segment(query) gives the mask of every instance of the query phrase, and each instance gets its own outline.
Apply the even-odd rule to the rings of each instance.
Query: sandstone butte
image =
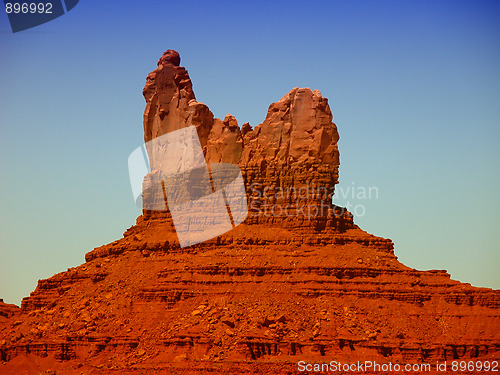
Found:
[[[450,279],[450,275],[443,270],[418,271],[400,263],[395,255],[393,241],[369,234],[358,227],[349,212],[332,205],[321,189],[298,200],[291,196],[259,196],[264,190],[321,187],[333,190],[339,176],[338,135],[327,100],[316,90],[295,87],[279,101],[270,105],[265,121],[253,129],[247,122],[240,127],[232,115],[217,120],[206,105],[196,100],[187,70],[180,66],[179,53],[169,50],[159,59],[157,68],[149,74],[143,92],[146,102],[144,117],[144,139],[148,141],[174,130],[192,125],[196,127],[207,163],[236,163],[240,168],[247,187],[249,214],[245,222],[221,236],[187,248],[180,248],[169,212],[144,209],[135,224],[124,232],[123,238],[90,251],[84,264],[39,281],[35,291],[23,300],[20,308],[0,302],[0,374],[288,374],[299,373],[297,363],[302,360],[311,363],[338,361],[345,363],[370,360],[379,363],[431,363],[447,361],[447,372],[452,374],[451,361],[499,361],[499,291],[476,287]],[[288,215],[265,215],[265,207],[288,206]],[[302,215],[304,208],[327,204],[327,208],[313,217]],[[143,197],[155,193],[144,188]]]

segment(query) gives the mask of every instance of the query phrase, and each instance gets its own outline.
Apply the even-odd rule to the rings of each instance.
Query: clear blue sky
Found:
[[[267,107],[295,86],[319,89],[329,100],[341,137],[339,144],[341,154],[340,189],[377,187],[379,196],[366,199],[338,198],[337,202],[363,206],[364,215],[355,220],[365,231],[394,240],[399,260],[416,269],[447,269],[455,279],[478,286],[500,288],[500,217],[500,1],[414,1],[214,2],[104,1],[82,0],[70,13],[36,28],[12,35],[5,12],[0,13],[0,298],[15,304],[34,290],[37,281],[84,262],[84,253],[121,237],[123,231],[133,224],[140,211],[134,204],[128,180],[127,157],[142,141],[142,117],[145,103],[141,93],[146,78],[165,49],[177,49],[192,78],[197,99],[207,104],[218,118],[231,112],[241,124],[248,121],[255,126],[265,118]]]

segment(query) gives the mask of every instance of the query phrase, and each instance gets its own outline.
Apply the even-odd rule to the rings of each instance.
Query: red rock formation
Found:
[[[20,311],[1,315],[6,309],[0,303],[0,360],[0,373],[14,373],[17,369],[57,370],[61,373],[174,373],[190,374],[211,373],[288,374],[297,372],[297,361],[350,363],[368,360],[397,363],[431,363],[456,360],[498,360],[500,345],[499,292],[453,281],[445,271],[418,271],[400,264],[394,254],[392,241],[371,235],[358,228],[348,212],[332,205],[329,196],[338,180],[339,153],[337,148],[338,134],[326,99],[316,90],[295,88],[270,107],[265,121],[253,129],[246,123],[240,129],[234,117],[228,114],[224,120],[215,119],[205,104],[196,101],[187,71],[179,66],[180,58],[176,51],[167,51],[158,62],[158,68],[148,76],[144,92],[146,103],[144,125],[146,141],[180,128],[195,125],[208,163],[222,162],[238,164],[246,181],[250,212],[245,222],[221,236],[187,248],[180,248],[169,212],[144,209],[136,224],[125,232],[123,238],[87,253],[85,264],[40,281],[35,291],[23,300]],[[145,189],[144,195],[157,193]]]
[[[253,130],[247,123],[242,133],[235,118],[229,114],[222,120],[216,119],[205,104],[196,101],[188,74],[184,68],[178,66],[180,59],[176,51],[169,50],[158,60],[158,68],[148,75],[147,82],[143,91],[146,102],[144,118],[145,142],[175,130],[192,125],[196,126],[201,145],[204,149],[207,162],[238,164],[246,181],[251,213],[246,223],[280,223],[291,227],[312,226],[352,225],[346,217],[340,222],[332,212],[331,197],[338,180],[339,154],[337,144],[339,138],[327,100],[316,90],[294,88],[279,101],[270,105],[265,121]],[[146,202],[155,202],[164,198],[161,190],[146,188]],[[152,153],[148,148],[152,170],[159,169]]]
[[[0,319],[4,318],[8,318],[14,315],[19,312],[19,307],[13,304],[8,304],[4,303],[3,299],[0,299]]]

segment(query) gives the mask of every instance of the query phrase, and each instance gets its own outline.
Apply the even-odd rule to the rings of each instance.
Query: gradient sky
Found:
[[[143,141],[142,118],[145,102],[142,96],[146,75],[156,67],[156,61],[166,49],[176,49],[189,72],[197,99],[207,104],[217,118],[233,113],[241,124],[248,121],[254,126],[264,120],[268,107],[295,86],[317,89],[328,99],[341,137],[339,144],[341,159],[339,191],[350,196],[334,198],[340,204],[362,205],[354,222],[370,233],[393,239],[398,260],[415,269],[447,269],[453,278],[477,286],[500,288],[500,216],[500,1],[392,1],[236,2],[128,1],[112,2],[82,0],[70,13],[33,29],[13,34],[4,11],[0,17],[0,299],[17,304],[36,287],[37,281],[83,263],[86,251],[120,238],[141,212],[134,204],[128,178],[127,157]],[[379,198],[353,199],[348,188],[377,187]]]

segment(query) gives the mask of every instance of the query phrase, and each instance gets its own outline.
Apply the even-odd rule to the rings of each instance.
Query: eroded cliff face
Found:
[[[8,318],[14,315],[19,312],[19,307],[15,305],[11,304],[8,304],[4,303],[3,299],[0,299],[0,319],[5,318],[3,319]]]
[[[196,101],[187,71],[181,67],[178,52],[169,50],[160,58],[157,69],[148,75],[144,93],[146,108],[144,116],[145,142],[183,127],[195,124],[207,163],[225,162],[239,165],[245,180],[250,212],[244,223],[221,236],[187,248],[180,248],[169,211],[143,210],[135,225],[125,232],[123,238],[88,252],[85,264],[40,281],[35,291],[23,300],[21,309],[0,307],[0,373],[13,373],[21,368],[36,374],[45,369],[56,369],[62,373],[155,373],[295,373],[298,360],[351,362],[371,360],[396,363],[433,363],[437,360],[469,360],[498,359],[500,344],[499,292],[454,281],[445,271],[418,271],[401,264],[395,255],[392,241],[366,233],[356,226],[350,213],[331,204],[330,194],[338,180],[339,155],[337,144],[339,137],[326,99],[316,90],[294,88],[279,101],[270,105],[265,121],[253,129],[248,123],[240,127],[232,115],[217,120],[205,104]],[[144,195],[156,193],[145,189]]]
[[[180,60],[177,52],[168,49],[158,61],[158,68],[149,74],[143,92],[146,102],[144,117],[145,142],[173,131],[195,125],[207,163],[236,163],[241,169],[247,190],[250,213],[246,223],[278,224],[293,228],[302,227],[354,227],[348,213],[334,211],[331,201],[335,186],[338,182],[339,154],[337,144],[339,137],[327,99],[322,97],[320,91],[307,88],[294,88],[277,102],[270,105],[265,121],[253,129],[247,122],[240,128],[236,119],[230,113],[222,120],[215,118],[206,105],[196,100],[187,71],[179,66]],[[156,202],[163,199],[162,190],[145,188],[145,202]],[[161,169],[152,151],[148,148],[152,171]]]

